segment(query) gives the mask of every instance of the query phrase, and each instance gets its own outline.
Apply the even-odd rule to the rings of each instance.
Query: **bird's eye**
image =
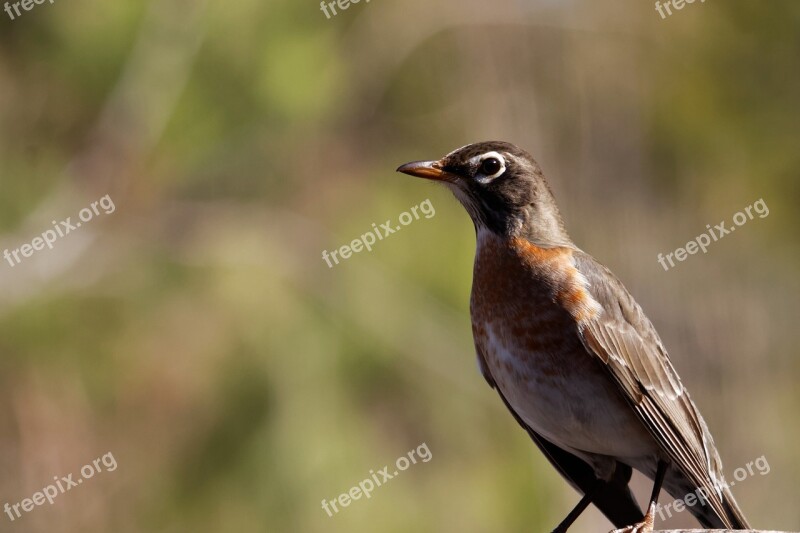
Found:
[[[488,177],[494,177],[504,167],[500,160],[494,157],[490,157],[482,161],[480,169],[481,174]]]

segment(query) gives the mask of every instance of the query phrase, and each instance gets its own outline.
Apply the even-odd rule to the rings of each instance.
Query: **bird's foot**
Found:
[[[650,533],[653,531],[654,523],[655,503],[651,503],[647,513],[645,516],[643,521],[620,529],[613,530],[611,533]]]

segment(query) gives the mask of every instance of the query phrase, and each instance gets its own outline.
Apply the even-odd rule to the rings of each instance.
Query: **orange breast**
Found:
[[[519,239],[504,240],[484,233],[480,238],[476,258],[471,305],[475,343],[491,379],[521,419],[540,435],[563,448],[613,456],[637,457],[652,453],[655,449],[652,438],[622,397],[600,362],[586,351],[580,339],[579,331],[580,321],[601,312],[599,304],[590,296],[585,278],[577,271],[571,248],[543,248]]]
[[[503,365],[509,374],[525,380],[565,373],[569,364],[562,354],[577,353],[581,347],[577,334],[577,322],[599,311],[596,303],[589,295],[581,276],[574,266],[571,249],[562,247],[554,248],[543,248],[521,239],[505,239],[486,233],[479,236],[474,272],[471,311],[475,340],[479,347],[490,342],[489,335],[498,336],[529,354],[538,354],[534,360],[518,361],[496,358],[494,364]]]
[[[533,307],[541,309],[542,304],[555,304],[559,306],[577,321],[592,317],[599,312],[599,305],[592,299],[587,290],[587,282],[574,266],[572,249],[564,247],[543,248],[520,238],[504,239],[487,232],[479,236],[474,273],[473,286],[473,311],[484,312],[501,304],[505,307]]]

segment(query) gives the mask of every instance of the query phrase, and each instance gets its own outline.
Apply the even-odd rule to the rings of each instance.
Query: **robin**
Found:
[[[645,533],[653,530],[657,499],[662,488],[677,499],[693,494],[698,504],[686,508],[707,528],[750,529],[725,481],[720,458],[707,426],[680,379],[656,331],[641,308],[613,273],[573,243],[566,231],[553,196],[538,164],[528,153],[507,142],[476,143],[458,149],[439,160],[407,163],[397,171],[443,183],[465,207],[475,225],[477,246],[470,306],[474,341],[481,374],[556,469],[584,497],[554,531],[564,533],[590,504],[594,504],[618,529],[613,533]],[[647,511],[644,515],[628,486],[634,468],[655,482]]]

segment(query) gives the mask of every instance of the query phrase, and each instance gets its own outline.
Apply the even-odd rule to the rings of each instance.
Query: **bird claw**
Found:
[[[645,521],[640,523],[636,524],[620,529],[613,530],[611,533],[651,533],[653,530],[653,526],[648,524]]]

